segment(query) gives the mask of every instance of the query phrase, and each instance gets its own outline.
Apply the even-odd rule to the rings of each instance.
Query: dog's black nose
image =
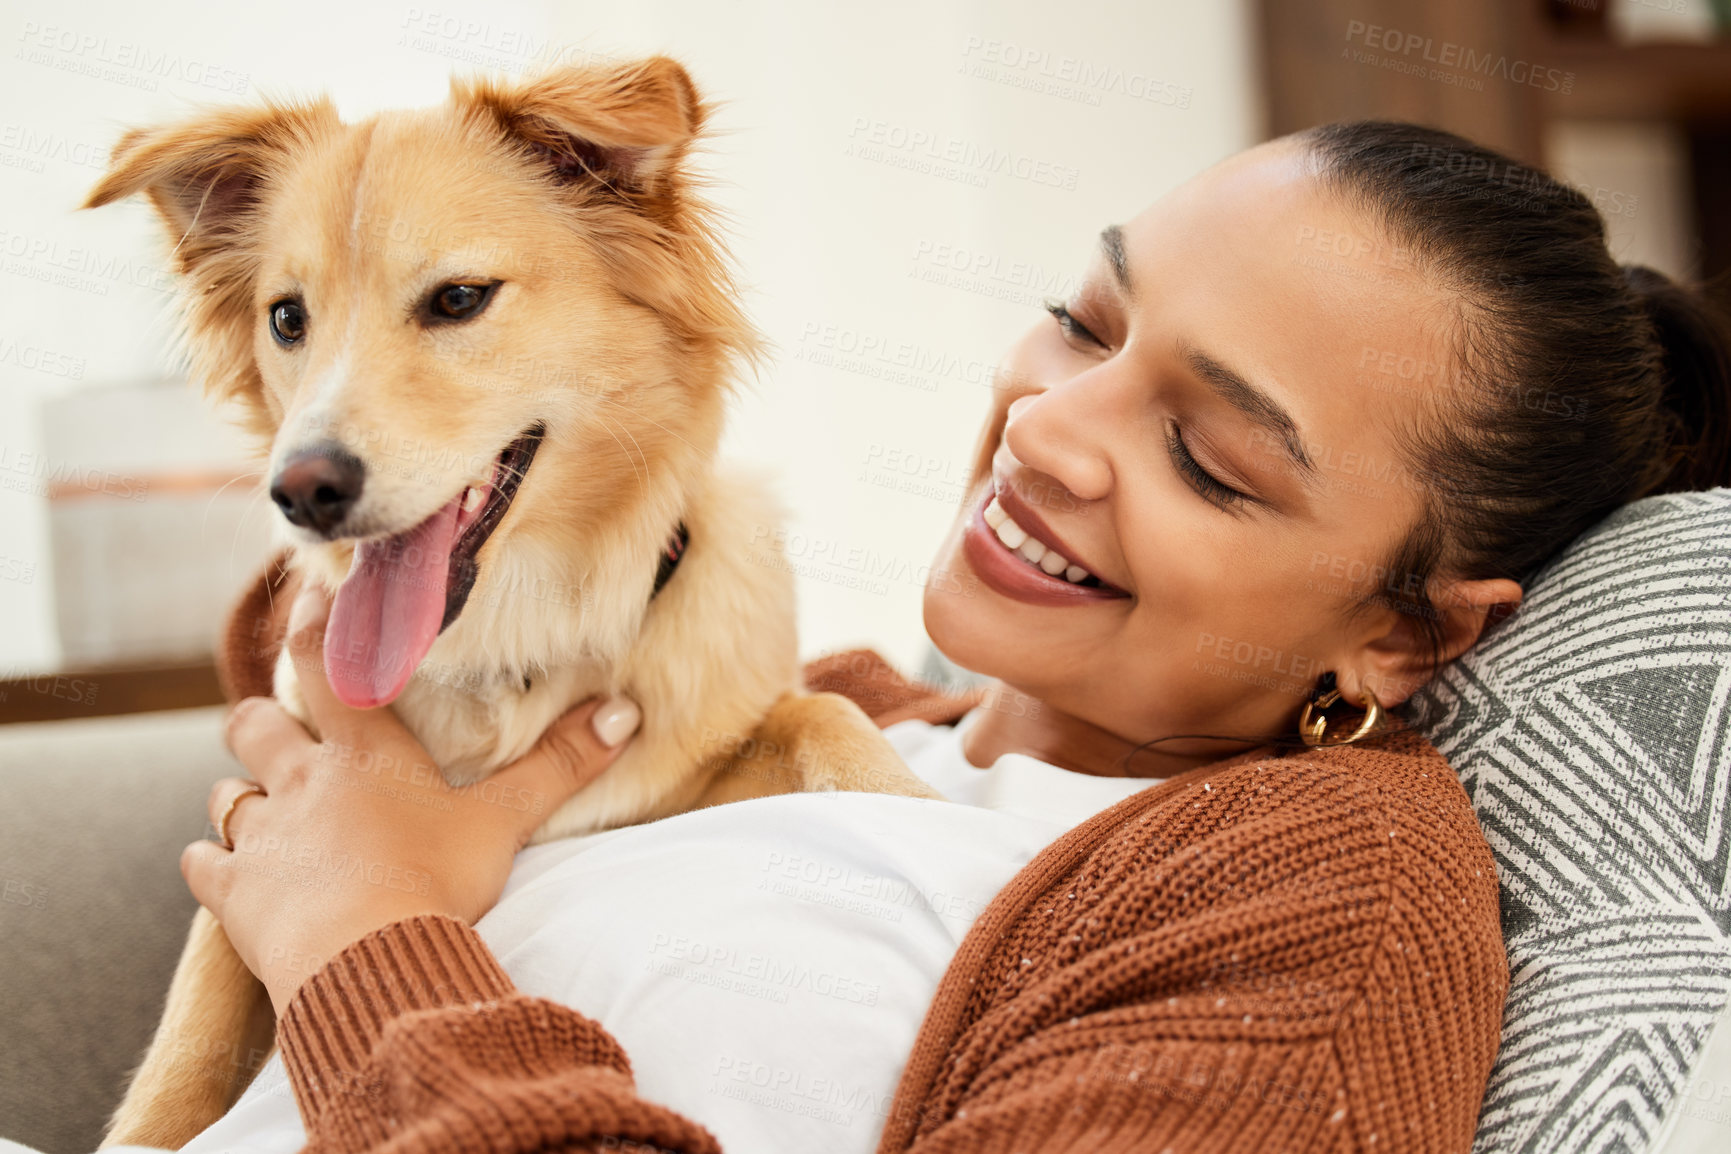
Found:
[[[301,451],[289,459],[277,473],[269,490],[271,498],[291,524],[328,535],[342,522],[361,495],[365,479],[365,467],[359,459],[336,444],[325,444]]]

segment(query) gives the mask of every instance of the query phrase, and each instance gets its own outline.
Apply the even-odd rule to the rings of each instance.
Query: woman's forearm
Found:
[[[718,1143],[702,1126],[637,1096],[625,1052],[599,1024],[561,1005],[519,993],[477,934],[458,919],[430,914],[393,923],[348,946],[302,985],[279,1022],[279,1044],[308,1135],[307,1151],[367,1152],[389,1144],[392,1151],[659,1149],[690,1154],[720,1151]]]

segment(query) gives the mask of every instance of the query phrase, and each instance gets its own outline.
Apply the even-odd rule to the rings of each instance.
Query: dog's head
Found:
[[[268,443],[267,484],[305,567],[339,589],[327,637],[326,666],[340,697],[363,707],[392,700],[437,638],[473,601],[511,608],[510,587],[556,588],[558,597],[619,572],[608,551],[638,549],[646,566],[679,514],[685,488],[714,452],[728,383],[756,340],[736,304],[725,261],[685,166],[707,111],[682,67],[664,57],[616,67],[566,69],[521,83],[455,82],[448,105],[344,125],[327,102],[215,111],[183,123],[127,133],[88,207],[144,191],[165,225],[186,289],[187,341],[195,374],[216,397],[238,401],[246,423]],[[514,656],[500,629],[488,644],[507,665]]]

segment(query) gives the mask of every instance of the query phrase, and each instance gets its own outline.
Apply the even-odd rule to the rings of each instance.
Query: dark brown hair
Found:
[[[1328,125],[1300,134],[1324,183],[1367,211],[1428,272],[1461,292],[1453,381],[1441,381],[1426,421],[1405,433],[1408,461],[1426,510],[1385,571],[1404,576],[1374,598],[1412,616],[1440,651],[1440,616],[1425,591],[1432,577],[1511,578],[1524,584],[1566,544],[1618,506],[1643,496],[1731,485],[1731,342],[1722,319],[1703,295],[1647,267],[1619,265],[1607,248],[1604,220],[1587,196],[1545,174],[1450,133],[1409,124],[1369,121]]]

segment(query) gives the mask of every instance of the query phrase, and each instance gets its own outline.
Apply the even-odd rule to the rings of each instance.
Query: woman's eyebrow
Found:
[[[1316,480],[1316,468],[1306,452],[1298,428],[1290,415],[1265,391],[1251,384],[1241,375],[1199,349],[1184,344],[1181,353],[1187,365],[1226,402],[1277,437],[1307,484]]]
[[[1118,284],[1126,297],[1134,298],[1135,294],[1128,267],[1121,227],[1114,224],[1103,229],[1100,235],[1101,246]]]

